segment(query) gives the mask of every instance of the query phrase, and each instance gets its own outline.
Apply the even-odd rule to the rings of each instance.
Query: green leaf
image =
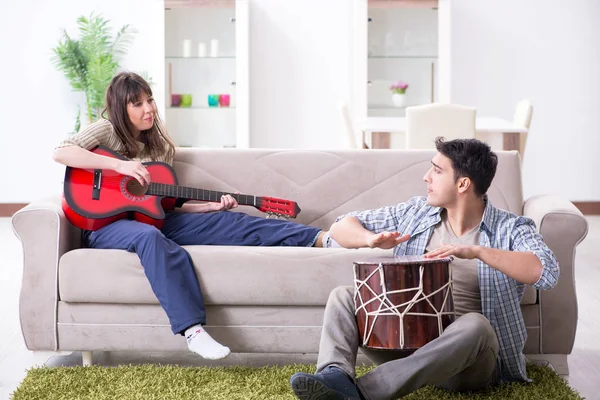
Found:
[[[139,32],[134,28],[129,25],[125,25],[118,31],[114,41],[111,46],[111,53],[116,60],[121,60],[123,56],[127,53],[133,41],[133,35]]]
[[[104,107],[105,95],[106,89],[108,86],[118,67],[118,63],[114,61],[112,55],[108,54],[96,58],[88,64],[89,78],[87,95],[89,104],[92,109],[98,109]],[[92,111],[92,114],[88,116],[92,119],[98,118],[97,111]]]
[[[89,17],[82,16],[77,19],[77,23],[79,31],[79,39],[74,41],[65,30],[56,47],[52,49],[53,53],[52,62],[57,69],[62,72],[74,90],[85,92],[87,115],[90,123],[99,117],[100,110],[104,107],[105,93],[109,84],[119,67],[119,62],[127,52],[132,44],[134,35],[138,32],[130,25],[124,25],[113,38],[109,20],[104,19],[102,15],[96,15],[93,11]]]
[[[81,127],[81,118],[80,120],[81,112],[79,105],[78,108],[75,124],[74,131],[75,134],[78,133]]]
[[[153,86],[154,84],[153,79],[151,76],[150,77],[148,72],[149,71],[143,70],[139,72],[139,75],[150,85],[148,86]]]

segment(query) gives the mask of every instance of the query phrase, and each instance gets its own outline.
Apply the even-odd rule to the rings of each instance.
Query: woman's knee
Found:
[[[158,245],[156,244],[160,242],[166,240],[162,232],[154,226],[146,224],[141,224],[134,234],[133,244],[137,246],[147,244]]]

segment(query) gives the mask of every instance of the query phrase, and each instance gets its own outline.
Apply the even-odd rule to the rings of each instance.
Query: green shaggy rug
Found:
[[[86,367],[45,367],[31,369],[22,383],[12,395],[12,400],[73,400],[77,399],[162,400],[172,399],[176,400],[195,399],[202,400],[295,399],[288,382],[293,373],[302,371],[313,373],[316,367],[305,365],[293,365],[281,367],[188,367],[150,365],[133,366],[105,367],[98,366]],[[528,365],[528,375],[534,380],[534,384],[513,384],[503,385],[491,390],[474,394],[465,394],[451,393],[427,386],[403,399],[409,400],[440,399],[444,400],[465,399],[513,399],[517,400],[582,399],[565,381],[548,367]],[[362,375],[373,367],[358,367],[358,374]]]

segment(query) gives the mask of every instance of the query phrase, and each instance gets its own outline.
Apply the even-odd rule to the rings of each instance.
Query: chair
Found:
[[[449,140],[461,138],[475,138],[475,123],[476,109],[459,105],[434,103],[406,108],[406,119],[407,123],[406,134],[406,149],[430,149],[434,148],[434,139],[439,136],[442,136]]]
[[[339,113],[341,119],[342,127],[344,134],[347,138],[348,142],[350,148],[358,148],[357,141],[349,111],[348,107],[346,103],[342,101],[340,101],[337,106]]]
[[[533,107],[531,103],[528,99],[521,99],[517,104],[516,110],[514,116],[513,125],[517,127],[524,127],[529,130],[532,118],[533,111]],[[521,159],[523,159],[525,150],[528,133],[520,134],[520,149]]]

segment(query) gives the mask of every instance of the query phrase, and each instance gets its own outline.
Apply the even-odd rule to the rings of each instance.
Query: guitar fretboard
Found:
[[[240,205],[245,205],[256,206],[257,196],[217,191],[167,184],[155,183],[150,183],[150,184],[146,193],[152,195],[186,199],[193,200],[215,202],[220,202],[222,196],[228,194],[235,198]]]

